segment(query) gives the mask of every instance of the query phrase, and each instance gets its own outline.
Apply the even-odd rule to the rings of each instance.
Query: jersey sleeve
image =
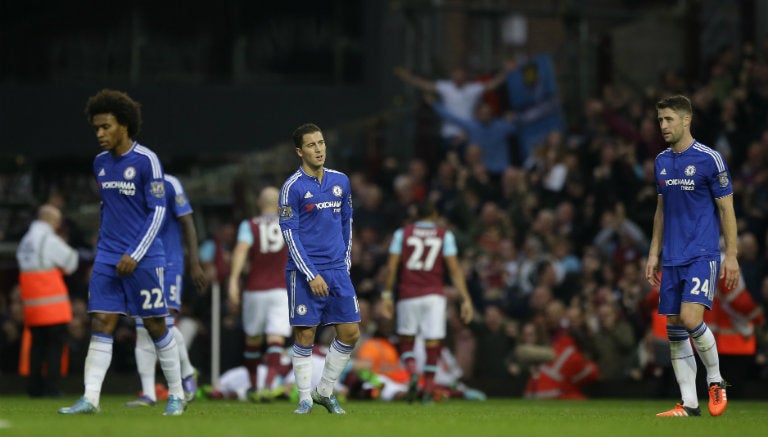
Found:
[[[351,259],[352,237],[353,209],[351,187],[349,179],[345,177],[345,185],[346,199],[342,202],[341,213],[342,235],[346,250],[345,251],[345,261],[348,272],[351,268]]]
[[[246,244],[253,245],[254,237],[252,229],[250,225],[249,220],[243,220],[240,224],[238,229],[237,240],[239,242],[248,243]]]
[[[151,156],[147,156],[139,170],[142,172],[140,181],[144,184],[140,189],[144,190],[145,209],[149,212],[144,222],[138,235],[138,240],[131,244],[126,251],[132,259],[138,262],[144,257],[161,229],[166,215],[166,199],[165,186],[162,167],[156,155],[152,154]]]
[[[395,255],[402,255],[403,228],[399,228],[394,232],[392,240],[389,247],[389,253]]]
[[[189,200],[180,181],[175,177],[166,174],[165,179],[168,183],[165,188],[168,192],[168,208],[176,218],[192,213],[193,211]]]
[[[733,194],[732,182],[731,177],[726,164],[719,152],[713,150],[711,154],[712,158],[709,174],[709,188],[713,195],[713,197],[717,199]]]
[[[443,254],[444,257],[454,256],[458,256],[458,250],[456,242],[455,236],[452,231],[446,230],[444,235]]]
[[[313,280],[318,273],[312,262],[307,254],[300,237],[300,194],[295,187],[295,181],[292,183],[286,183],[283,187],[281,191],[279,207],[279,222],[282,233],[291,258],[300,272],[305,275],[308,281]]]

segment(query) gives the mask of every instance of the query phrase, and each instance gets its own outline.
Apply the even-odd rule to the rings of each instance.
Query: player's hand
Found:
[[[239,281],[235,280],[229,280],[228,293],[229,303],[237,307],[240,302],[240,286]]]
[[[121,258],[116,267],[116,273],[120,276],[124,276],[122,277],[128,276],[133,273],[136,268],[138,263],[132,258],[127,254],[123,254]]]
[[[207,276],[204,271],[202,267],[197,263],[193,263],[190,267],[190,276],[195,287],[198,291],[202,291],[206,289],[209,283]]]
[[[720,271],[720,278],[725,277],[724,285],[726,290],[732,290],[738,285],[740,273],[739,265],[736,256],[726,256],[722,264]]]
[[[660,282],[658,274],[659,270],[659,260],[658,256],[649,256],[647,260],[646,269],[645,273],[647,281],[653,286],[659,286]]]
[[[309,282],[309,284],[313,294],[317,296],[326,297],[329,295],[329,289],[327,284],[322,276],[318,274],[314,279]]]
[[[381,315],[384,319],[391,320],[394,314],[394,303],[392,298],[381,298]]]
[[[460,309],[460,315],[462,320],[465,324],[469,324],[473,320],[474,316],[474,310],[473,305],[470,299],[465,298],[462,302]]]

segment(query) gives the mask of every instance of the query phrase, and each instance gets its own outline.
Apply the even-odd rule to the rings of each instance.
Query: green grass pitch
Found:
[[[130,396],[103,396],[99,415],[67,416],[57,414],[57,408],[74,403],[75,398],[33,400],[22,396],[0,396],[0,437],[51,436],[61,437],[166,436],[194,437],[198,436],[321,437],[414,436],[425,437],[520,436],[577,436],[600,437],[633,436],[652,437],[675,436],[693,436],[743,437],[768,435],[768,402],[732,400],[726,412],[721,417],[710,417],[706,411],[699,418],[656,418],[655,413],[672,407],[675,401],[641,400],[534,401],[518,399],[493,399],[483,402],[450,400],[427,406],[402,402],[350,401],[341,403],[348,413],[345,417],[331,415],[318,405],[309,416],[296,416],[291,413],[296,406],[286,400],[263,405],[245,402],[200,399],[191,404],[184,415],[179,417],[162,417],[163,402],[152,408],[129,409],[121,406]]]

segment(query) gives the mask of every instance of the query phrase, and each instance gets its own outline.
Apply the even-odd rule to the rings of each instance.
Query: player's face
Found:
[[[687,126],[689,126],[690,118],[689,116],[682,116],[669,108],[666,108],[658,110],[658,120],[662,136],[667,144],[674,145],[683,139],[685,135]]]
[[[326,146],[325,141],[321,132],[313,132],[304,135],[302,145],[297,151],[302,160],[303,164],[312,169],[320,169],[324,164],[326,156]]]
[[[104,114],[97,114],[92,117],[92,126],[96,135],[99,144],[103,150],[118,154],[124,152],[126,147],[129,143],[128,140],[127,127],[119,124],[115,117],[109,112]]]

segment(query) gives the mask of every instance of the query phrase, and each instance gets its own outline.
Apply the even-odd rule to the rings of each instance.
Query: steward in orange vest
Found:
[[[31,334],[31,345],[29,351],[29,365],[28,392],[30,396],[59,396],[58,384],[63,351],[67,340],[67,325],[72,319],[72,311],[67,288],[63,279],[63,273],[71,274],[78,268],[78,253],[56,234],[55,230],[61,223],[61,212],[54,205],[46,204],[39,208],[37,217],[21,240],[16,253],[20,274],[19,279],[25,326]]]
[[[745,287],[744,279],[740,277],[739,283],[731,290],[724,289],[724,280],[719,280],[711,311],[705,312],[704,320],[715,337],[720,358],[721,373],[728,375],[728,382],[733,385],[729,392],[741,395],[750,382],[758,379],[758,367],[756,361],[756,327],[765,323],[763,309],[755,303],[750,293]]]

